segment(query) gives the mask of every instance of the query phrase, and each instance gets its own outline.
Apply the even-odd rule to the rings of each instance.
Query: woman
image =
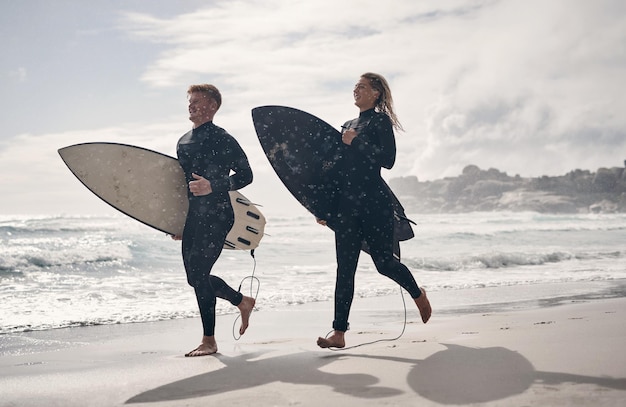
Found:
[[[346,145],[339,167],[339,194],[337,214],[334,224],[337,268],[333,333],[325,338],[319,337],[317,343],[321,348],[345,348],[344,336],[349,326],[348,319],[354,292],[354,283],[358,260],[363,240],[367,243],[370,253],[378,272],[392,279],[409,292],[419,310],[422,319],[425,324],[431,316],[431,307],[424,290],[419,288],[408,268],[393,256],[394,215],[390,193],[380,174],[381,167],[391,169],[395,161],[396,148],[393,130],[402,128],[393,110],[393,103],[389,86],[384,77],[374,73],[365,73],[360,78],[353,91],[355,104],[360,110],[359,117],[343,124],[342,142]],[[321,224],[326,225],[326,220],[317,220]]]

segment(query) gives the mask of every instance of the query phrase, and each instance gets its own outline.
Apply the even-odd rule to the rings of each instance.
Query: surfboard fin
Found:
[[[251,226],[246,226],[246,230],[250,232],[258,235],[259,233],[258,229],[255,228]]]
[[[250,246],[251,244],[252,243],[248,240],[241,237],[237,237],[239,238],[237,240],[241,243],[246,244],[244,245]]]
[[[247,216],[248,216],[258,220],[259,219],[260,219],[259,215],[250,211],[248,211],[246,212]]]
[[[263,205],[258,204],[250,202],[249,200],[240,198],[236,198],[236,202],[243,205],[248,206],[253,206],[262,207]]]

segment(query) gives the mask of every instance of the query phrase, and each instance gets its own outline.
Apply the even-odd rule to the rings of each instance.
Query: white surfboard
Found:
[[[90,191],[121,212],[151,227],[172,235],[182,235],[188,208],[187,185],[183,171],[175,158],[144,148],[116,143],[83,143],[62,148],[57,151],[70,170]],[[235,216],[235,223],[228,235],[224,248],[249,250],[257,247],[263,235],[266,220],[258,208],[238,191],[229,192]]]

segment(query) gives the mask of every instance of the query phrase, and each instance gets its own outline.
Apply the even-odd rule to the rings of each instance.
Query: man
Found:
[[[182,254],[188,282],[194,288],[203,326],[203,335],[200,345],[184,356],[200,356],[214,354],[218,350],[214,334],[216,297],[226,299],[239,308],[242,321],[239,333],[244,335],[249,323],[249,318],[255,304],[255,299],[243,295],[232,288],[220,278],[211,274],[212,268],[221,253],[226,237],[234,223],[234,215],[228,191],[240,189],[252,182],[253,175],[246,155],[235,139],[223,129],[213,124],[213,119],[221,104],[221,94],[215,86],[207,84],[189,86],[188,90],[189,118],[193,125],[193,129],[181,137],[177,145],[177,155],[189,186],[189,209],[182,237],[174,236],[178,240],[182,239]]]

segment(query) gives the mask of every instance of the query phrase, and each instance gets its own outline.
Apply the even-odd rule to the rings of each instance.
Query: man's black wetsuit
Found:
[[[212,193],[202,196],[195,196],[188,191],[189,208],[182,238],[182,254],[188,283],[194,287],[200,311],[205,336],[214,336],[215,312],[216,297],[226,299],[236,306],[242,301],[242,294],[234,290],[218,277],[210,274],[213,266],[221,253],[227,235],[234,223],[234,215],[229,196],[228,191],[239,189],[251,183],[253,175],[245,153],[235,139],[223,129],[215,125],[211,122],[207,122],[182,136],[177,145],[178,160],[185,174],[187,182],[194,181],[192,173],[198,174],[211,182]]]
[[[337,263],[337,275],[335,293],[335,311],[333,329],[345,332],[348,328],[348,319],[354,292],[354,283],[358,260],[363,240],[368,244],[370,253],[378,272],[392,279],[409,292],[412,298],[418,298],[421,292],[408,268],[397,260],[393,254],[394,215],[391,195],[380,174],[382,167],[390,169],[395,162],[396,148],[392,124],[388,116],[371,109],[360,113],[359,117],[344,124],[343,129],[355,129],[358,134],[350,146],[346,144],[339,168],[339,186],[340,190],[335,229],[335,239]]]

